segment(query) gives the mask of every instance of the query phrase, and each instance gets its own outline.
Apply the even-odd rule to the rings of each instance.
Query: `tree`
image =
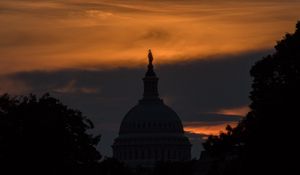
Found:
[[[133,169],[127,166],[122,162],[121,162],[116,159],[112,158],[109,158],[105,157],[103,161],[102,160],[98,167],[98,174],[113,175],[134,175],[137,173],[134,173]]]
[[[266,56],[252,67],[250,73],[253,78],[252,90],[249,97],[253,101],[250,105],[251,110],[243,120],[234,128],[228,128],[228,132],[224,133],[217,137],[210,137],[204,145],[205,149],[218,159],[223,161],[230,155],[235,155],[237,161],[232,161],[227,167],[231,173],[233,168],[236,174],[255,174],[277,172],[282,171],[284,172],[290,169],[292,165],[290,156],[296,153],[298,149],[296,146],[297,130],[297,119],[300,115],[300,105],[299,101],[300,97],[300,20],[296,26],[296,31],[292,34],[286,34],[284,38],[276,44],[274,54]]]
[[[48,94],[44,95],[39,99],[34,95],[19,97],[12,97],[6,94],[0,97],[0,164],[1,168],[0,171],[4,171],[3,168],[10,172],[9,174],[15,174],[19,172],[34,174],[75,174],[85,167],[90,167],[98,162],[101,156],[95,148],[99,141],[100,136],[94,136],[86,132],[93,127],[93,123],[79,111],[71,109],[64,105],[58,100],[52,97]]]

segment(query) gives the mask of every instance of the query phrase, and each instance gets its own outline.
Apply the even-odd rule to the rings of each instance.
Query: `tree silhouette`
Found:
[[[92,122],[88,119],[79,111],[71,109],[64,105],[58,100],[46,94],[39,99],[34,95],[19,97],[11,97],[6,94],[0,97],[0,167],[0,171],[6,171],[10,174],[24,173],[37,174],[76,174],[86,167],[90,167],[98,161],[101,157],[95,147],[98,143],[100,138],[87,133],[88,130],[93,128]]]
[[[98,169],[99,169],[98,174],[113,175],[133,175],[135,174],[131,168],[127,166],[123,163],[118,161],[117,159],[111,158],[106,158],[99,164]]]
[[[152,175],[164,175],[168,174],[177,175],[190,175],[194,174],[197,165],[196,164],[196,160],[190,160],[192,161],[188,161],[170,162],[164,162],[158,163],[154,169],[153,170]]]
[[[250,72],[253,78],[252,90],[249,98],[253,101],[250,105],[251,110],[243,120],[234,128],[228,127],[227,132],[217,136],[211,136],[204,144],[205,149],[215,158],[215,165],[219,167],[224,167],[222,174],[259,174],[264,173],[269,174],[275,172],[277,173],[281,171],[285,173],[292,168],[291,155],[295,154],[298,149],[296,146],[297,130],[297,119],[300,115],[299,109],[300,105],[299,101],[300,97],[300,21],[296,26],[296,31],[292,34],[286,34],[284,38],[275,45],[275,53],[265,57],[254,65]]]

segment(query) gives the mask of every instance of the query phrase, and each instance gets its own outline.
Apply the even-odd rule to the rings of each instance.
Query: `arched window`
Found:
[[[176,159],[176,150],[174,150],[176,149],[172,150],[172,159]]]
[[[167,159],[170,160],[171,158],[171,152],[168,148],[167,153]]]
[[[151,149],[148,149],[147,159],[152,159],[152,155],[151,152],[152,154]]]
[[[142,160],[145,159],[145,153],[144,149],[141,149],[141,158]]]
[[[138,153],[137,149],[134,149],[134,159],[138,159]]]
[[[156,148],[154,151],[154,159],[157,160],[158,160],[158,150]]]
[[[131,160],[132,160],[133,156],[133,152],[131,148],[129,148],[129,152],[128,159]]]

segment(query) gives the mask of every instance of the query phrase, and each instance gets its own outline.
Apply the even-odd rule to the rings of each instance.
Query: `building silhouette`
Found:
[[[191,145],[188,139],[184,134],[183,126],[181,121],[177,114],[171,108],[164,104],[163,100],[159,98],[158,87],[158,78],[155,73],[152,62],[153,57],[150,49],[149,51],[148,58],[149,60],[148,69],[143,79],[144,85],[144,89],[143,98],[139,101],[137,105],[130,109],[123,119],[120,126],[119,135],[114,141],[113,147],[113,157],[125,163],[130,166],[154,166],[157,162],[174,161],[186,161],[191,159]]]

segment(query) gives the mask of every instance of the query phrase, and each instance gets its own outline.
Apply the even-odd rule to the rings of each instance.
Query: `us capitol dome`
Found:
[[[191,159],[191,145],[188,138],[184,134],[182,122],[177,114],[159,98],[158,89],[158,78],[155,73],[152,62],[153,62],[153,57],[150,49],[149,51],[148,58],[149,60],[148,69],[143,79],[144,85],[144,89],[143,98],[139,101],[137,105],[130,109],[123,119],[120,126],[119,135],[114,141],[112,146],[113,150],[113,157],[130,166],[154,166],[157,162],[176,161],[186,161]]]

